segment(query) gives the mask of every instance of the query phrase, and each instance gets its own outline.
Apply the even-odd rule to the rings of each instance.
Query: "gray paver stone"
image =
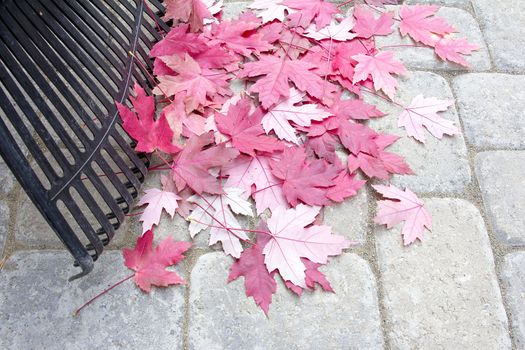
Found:
[[[10,211],[6,201],[4,200],[0,200],[0,259],[3,255],[4,249],[7,237],[7,233],[9,224],[10,215]]]
[[[413,191],[420,192],[461,193],[470,181],[471,175],[467,157],[467,149],[462,135],[458,134],[451,137],[446,135],[440,140],[432,136],[429,132],[425,131],[426,141],[424,145],[411,137],[407,137],[405,129],[397,126],[398,117],[403,109],[399,107],[369,94],[365,94],[365,99],[378,106],[379,109],[388,115],[384,117],[371,120],[369,124],[373,129],[403,137],[386,150],[404,156],[416,175],[394,175],[391,182],[397,186],[408,187]],[[444,78],[436,74],[428,72],[410,72],[400,78],[400,84],[394,100],[404,106],[408,106],[414,97],[422,93],[426,97],[435,97],[439,99],[453,99],[452,93],[448,84]],[[456,109],[452,106],[447,111],[439,113],[444,118],[454,121],[459,129],[459,121]]]
[[[501,276],[506,290],[505,297],[510,310],[510,316],[512,323],[513,332],[516,348],[521,349],[525,348],[525,252],[518,252],[507,255],[504,260],[502,268]]]
[[[346,237],[350,240],[362,243],[366,240],[367,221],[368,213],[368,196],[364,187],[355,197],[346,200],[342,203],[330,206],[324,208],[324,212],[323,223],[332,227],[332,232]]]
[[[457,98],[457,103],[460,115],[464,125],[466,139],[477,148],[491,147],[496,148],[516,148],[525,149],[525,75],[517,75],[482,73],[472,73],[455,78],[453,82],[453,89]]]
[[[437,13],[437,15],[446,19],[446,21],[455,27],[457,31],[454,37],[461,38],[465,38],[470,42],[478,45],[480,49],[465,57],[471,68],[467,68],[452,62],[445,62],[436,55],[433,48],[425,47],[410,47],[386,48],[383,50],[395,51],[395,57],[405,64],[406,68],[413,69],[452,70],[468,70],[482,71],[489,70],[491,66],[487,48],[483,40],[483,37],[476,21],[471,14],[462,9],[447,7],[442,7]],[[384,46],[397,45],[409,45],[414,43],[408,36],[402,37],[398,29],[397,20],[394,26],[394,33],[388,36],[376,36],[376,44],[379,49]],[[397,8],[394,6],[388,6],[389,11]]]
[[[280,282],[270,308],[269,318],[256,306],[252,298],[246,298],[243,277],[227,285],[228,268],[233,261],[219,252],[202,255],[198,260],[191,277],[189,338],[188,345],[190,349],[297,349],[344,348],[383,349],[383,342],[377,300],[375,279],[367,263],[357,255],[348,253],[331,261],[324,270],[336,293],[328,293],[317,290],[312,293],[306,293],[300,298],[290,293]]]
[[[483,152],[478,154],[475,159],[476,171],[485,207],[491,224],[499,240],[506,244],[515,245],[525,245],[525,233],[523,229],[525,223],[525,151],[495,151],[493,152]]]
[[[378,227],[376,239],[379,266],[384,294],[384,303],[391,347],[395,349],[510,349],[511,344],[508,332],[507,320],[495,272],[495,268],[489,239],[479,212],[472,204],[463,200],[453,199],[425,199],[427,208],[433,216],[433,232],[427,232],[422,243],[417,243],[403,248],[399,226],[389,231]]]
[[[14,188],[15,180],[14,176],[2,158],[0,156],[0,194],[4,195],[7,194]]]
[[[441,6],[456,7],[467,9],[471,6],[470,5],[471,1],[469,0],[404,0],[404,4],[410,5],[425,4],[432,4]]]
[[[523,58],[523,50],[525,46],[525,2],[518,0],[473,0],[472,4],[477,17],[480,21],[481,27],[497,69],[501,69],[507,71],[514,71],[525,72],[525,61]]]
[[[154,288],[150,294],[144,293],[130,281],[125,282],[84,309],[77,318],[72,315],[75,309],[110,285],[129,275],[131,271],[124,266],[121,252],[107,252],[100,257],[93,272],[79,280],[68,282],[67,278],[77,272],[72,266],[71,257],[66,252],[51,251],[45,252],[29,251],[15,254],[7,262],[0,274],[0,325],[0,348],[7,349],[146,349],[182,349],[182,326],[184,311],[184,287],[178,286],[162,289]]]

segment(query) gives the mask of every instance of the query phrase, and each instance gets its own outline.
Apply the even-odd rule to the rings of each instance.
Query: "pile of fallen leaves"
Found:
[[[152,227],[158,225],[163,209],[171,216],[180,215],[188,220],[191,238],[209,228],[209,245],[220,242],[225,253],[235,258],[230,270],[229,281],[244,277],[246,291],[267,314],[276,285],[276,278],[281,278],[289,289],[299,295],[317,283],[325,290],[332,291],[330,284],[318,267],[354,244],[343,236],[332,233],[330,227],[322,224],[318,216],[323,207],[338,204],[355,195],[370,178],[387,180],[394,174],[414,174],[403,157],[387,150],[399,137],[378,132],[367,126],[366,120],[385,115],[362,99],[367,93],[393,102],[398,84],[396,77],[407,71],[393,52],[376,47],[375,36],[392,34],[395,21],[399,22],[399,31],[413,39],[415,45],[432,47],[441,59],[466,66],[464,56],[478,47],[452,35],[456,30],[436,14],[437,6],[425,5],[403,6],[390,10],[381,6],[393,0],[358,0],[344,16],[337,5],[321,0],[257,0],[235,19],[221,19],[222,0],[167,0],[164,19],[172,22],[172,28],[151,50],[157,84],[150,97],[138,84],[134,88],[133,109],[117,104],[124,128],[137,143],[136,152],[155,153],[170,170],[162,176],[162,188],[148,188],[138,205],[145,206],[141,218],[144,236],[139,238],[134,251],[125,250],[126,265],[135,270],[135,282],[147,292],[152,285],[165,286],[184,282],[176,274],[164,268],[181,260],[190,243],[176,243],[168,239],[153,250]],[[402,232],[405,245],[422,238],[425,227],[431,229],[431,219],[422,202],[409,190],[402,191],[392,186],[372,186],[387,200],[379,201],[376,222],[390,227],[405,220]],[[453,102],[420,95],[399,115],[398,125],[405,128],[408,136],[424,143],[426,130],[438,138],[458,132],[453,123],[440,117],[437,113],[446,110]],[[240,225],[238,216],[258,216],[259,224],[255,230]]]

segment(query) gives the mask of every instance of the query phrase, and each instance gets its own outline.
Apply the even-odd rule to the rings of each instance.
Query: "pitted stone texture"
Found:
[[[232,19],[237,18],[239,14],[240,14],[244,11],[247,10],[247,6],[251,3],[248,1],[240,1],[242,2],[234,1],[227,1],[224,3],[223,10],[223,19]]]
[[[518,252],[507,255],[504,260],[502,268],[501,275],[506,292],[505,297],[510,310],[510,316],[512,324],[513,332],[516,348],[521,349],[525,348],[525,252]]]
[[[484,204],[491,224],[499,240],[506,244],[515,245],[525,245],[525,232],[523,228],[525,227],[525,151],[497,151],[493,152],[483,152],[478,154],[475,159],[476,173],[479,183]]]
[[[9,225],[10,213],[10,211],[6,201],[1,199],[0,204],[0,259],[3,255],[4,249],[7,237],[7,233]]]
[[[68,253],[55,251],[42,252],[29,251],[15,254],[8,260],[0,274],[0,325],[0,348],[7,349],[145,349],[153,347],[157,349],[182,349],[182,326],[184,311],[184,287],[178,286],[162,289],[154,288],[150,294],[144,293],[130,281],[125,282],[84,309],[77,317],[72,316],[75,309],[108,286],[129,275],[131,271],[124,266],[121,252],[108,252],[102,255],[96,263],[94,271],[87,276],[72,282],[67,282],[67,278],[78,272],[72,265],[71,257]]]
[[[480,30],[476,20],[469,13],[462,9],[447,7],[442,7],[437,13],[437,15],[446,19],[446,21],[455,27],[457,31],[454,37],[461,38],[465,38],[470,42],[479,46],[479,50],[475,51],[470,55],[464,55],[466,61],[470,64],[469,68],[450,62],[446,62],[440,59],[434,52],[434,48],[424,47],[411,47],[385,48],[384,50],[395,51],[395,57],[405,64],[406,68],[413,69],[452,70],[468,70],[483,71],[491,69],[490,59]],[[399,23],[394,23],[394,33],[388,36],[376,36],[376,44],[379,49],[384,46],[397,45],[410,45],[415,43],[408,36],[402,37],[398,29]],[[388,6],[388,10],[395,10],[396,6]]]
[[[324,270],[336,293],[328,293],[317,290],[312,293],[306,293],[300,298],[290,293],[280,282],[270,308],[269,318],[256,306],[252,298],[246,298],[243,277],[231,283],[226,283],[229,267],[233,261],[220,253],[210,253],[200,257],[192,272],[191,280],[189,333],[188,345],[189,349],[297,349],[346,348],[383,349],[383,341],[377,300],[375,279],[367,263],[355,254],[348,253],[331,261]]]
[[[500,0],[496,1],[488,0],[474,0],[472,3],[475,13],[479,21],[496,67],[499,70],[525,72],[525,61],[523,58],[523,49],[525,46],[525,2],[513,0]]]
[[[427,4],[437,5],[442,6],[457,7],[467,9],[470,7],[471,1],[469,0],[405,0],[403,3],[408,5]]]
[[[2,158],[0,156],[0,195],[4,195],[9,193],[14,187],[15,181],[15,179],[13,175],[8,167]]]
[[[376,239],[379,266],[384,293],[384,304],[389,333],[390,345],[395,349],[511,349],[511,343],[508,333],[508,325],[495,272],[495,268],[489,239],[479,212],[472,204],[463,200],[453,199],[425,199],[425,205],[433,217],[433,232],[426,232],[424,241],[403,248],[399,226],[391,230],[378,229]]]
[[[461,193],[470,181],[471,177],[470,169],[467,158],[467,151],[462,134],[451,136],[444,135],[440,141],[425,130],[426,141],[424,145],[411,137],[407,137],[405,129],[397,126],[398,117],[402,111],[402,108],[371,95],[365,94],[367,100],[377,105],[380,110],[388,114],[384,117],[371,120],[369,125],[374,129],[391,134],[404,136],[386,150],[404,156],[416,175],[393,175],[392,183],[398,186],[407,187],[416,192],[437,192],[449,194]],[[397,91],[395,101],[407,107],[415,96],[423,93],[425,97],[436,97],[440,99],[453,99],[452,92],[444,78],[436,74],[428,72],[410,72],[400,78],[400,86]],[[459,130],[459,122],[457,113],[453,105],[447,111],[439,113],[443,118],[453,120]]]
[[[362,188],[355,197],[346,200],[342,203],[330,206],[324,207],[323,223],[332,227],[332,232],[344,236],[350,240],[355,241],[360,243],[364,243],[366,239],[367,222],[368,212],[368,197],[365,188]]]
[[[457,103],[465,131],[465,135],[470,144],[478,148],[490,147],[497,148],[516,148],[525,149],[525,75],[515,75],[482,73],[478,74],[474,73],[461,76],[454,79],[453,84],[453,89],[457,97]]]

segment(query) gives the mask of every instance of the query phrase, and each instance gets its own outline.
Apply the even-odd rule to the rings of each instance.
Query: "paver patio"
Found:
[[[525,349],[525,74],[525,2],[513,0],[411,0],[404,3],[433,3],[445,6],[439,12],[480,48],[469,60],[472,66],[469,71],[439,61],[428,48],[399,51],[399,57],[410,71],[401,81],[398,98],[404,103],[424,91],[441,98],[454,98],[457,102],[443,116],[456,122],[462,133],[439,142],[430,138],[425,147],[406,137],[396,145],[394,151],[406,156],[418,176],[394,176],[393,184],[408,186],[424,200],[434,218],[434,232],[427,232],[425,241],[404,248],[398,229],[387,231],[371,223],[375,210],[375,194],[364,192],[346,203],[326,210],[323,218],[336,232],[362,244],[335,259],[323,270],[332,282],[336,294],[315,292],[298,299],[279,284],[268,318],[245,296],[241,279],[227,285],[226,278],[231,259],[207,246],[206,235],[200,234],[186,261],[177,269],[189,284],[144,294],[129,282],[115,289],[74,318],[72,312],[91,296],[130,274],[123,264],[119,249],[130,244],[139,231],[136,218],[131,218],[117,241],[102,256],[89,276],[72,282],[66,280],[74,271],[68,254],[45,224],[4,163],[0,160],[0,252],[5,260],[0,271],[0,349],[7,349],[150,349],[333,349]],[[163,229],[157,231],[158,239],[172,234],[178,240],[188,240],[187,223],[179,218],[171,225],[165,215]],[[389,115],[372,123],[379,130],[402,134],[395,124],[397,109],[379,102],[379,107]],[[227,2],[225,13],[237,14],[247,3]],[[402,43],[404,39],[395,38],[379,42],[378,47]],[[157,174],[152,174],[147,183],[159,182]]]

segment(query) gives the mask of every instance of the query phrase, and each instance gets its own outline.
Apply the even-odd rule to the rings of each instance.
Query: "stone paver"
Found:
[[[4,195],[9,193],[14,187],[14,185],[16,181],[13,175],[4,161],[0,156],[0,194]]]
[[[402,3],[409,5],[426,4],[431,4],[443,6],[456,7],[467,9],[470,7],[471,1],[469,0],[406,0]]]
[[[525,61],[523,58],[523,49],[525,46],[525,2],[518,0],[473,0],[472,4],[476,15],[479,20],[496,68],[507,71],[512,71],[525,72]]]
[[[177,349],[182,347],[182,330],[184,299],[184,287],[178,286],[173,288],[155,289],[149,294],[141,292],[131,281],[127,281],[102,297],[82,311],[77,318],[72,315],[76,308],[108,286],[129,275],[131,271],[124,266],[120,252],[107,252],[100,257],[95,266],[95,271],[80,280],[70,282],[66,280],[77,271],[72,266],[71,256],[64,252],[51,251],[45,252],[30,251],[15,254],[8,260],[0,274],[0,341],[0,349],[139,349]]]
[[[332,232],[346,237],[351,240],[362,243],[366,240],[366,236],[368,213],[368,196],[364,187],[355,197],[346,200],[342,203],[324,208],[324,212],[323,223],[332,227]]]
[[[228,269],[232,261],[221,253],[210,253],[200,257],[192,272],[190,300],[189,349],[297,349],[348,348],[377,349],[384,348],[378,308],[375,279],[367,263],[356,255],[349,253],[332,260],[324,270],[336,292],[335,294],[318,291],[307,293],[299,298],[286,291],[281,282],[270,306],[270,315],[268,320],[251,298],[247,298],[244,291],[244,282],[242,278],[226,285]]]
[[[426,143],[422,144],[412,138],[407,137],[404,129],[397,126],[397,119],[403,109],[369,94],[365,94],[366,99],[377,105],[379,109],[389,115],[372,120],[369,125],[374,129],[391,134],[395,134],[403,137],[387,150],[404,156],[416,175],[395,175],[391,182],[399,186],[408,186],[412,191],[423,192],[461,193],[469,182],[471,178],[470,169],[467,158],[467,151],[462,134],[451,137],[445,135],[441,141],[426,131]],[[425,97],[436,97],[440,99],[453,99],[452,93],[445,79],[437,74],[426,72],[410,72],[400,78],[400,86],[396,94],[395,101],[406,106],[419,94],[424,94]],[[459,129],[459,121],[456,109],[452,105],[447,111],[440,113],[443,118],[454,120]]]
[[[4,249],[7,237],[7,233],[9,225],[10,213],[10,211],[6,201],[4,200],[0,200],[0,259],[3,255]]]
[[[478,24],[471,14],[459,8],[443,7],[436,13],[457,29],[456,37],[464,37],[481,48],[464,58],[470,64],[471,68],[466,68],[454,63],[441,61],[432,48],[424,47],[410,47],[384,48],[387,50],[396,52],[396,58],[403,62],[407,68],[412,69],[453,70],[467,70],[482,71],[489,70],[491,66],[487,48],[486,47],[480,30]],[[398,29],[397,21],[394,26],[394,33],[388,36],[377,36],[376,42],[378,49],[384,46],[397,45],[409,45],[414,43],[410,38],[401,36]],[[388,6],[390,11],[397,7]]]
[[[456,96],[461,119],[464,125],[466,138],[472,145],[478,148],[492,147],[497,148],[518,148],[525,149],[525,75],[515,75],[488,73],[472,73],[455,78],[453,82],[453,89]]]
[[[513,332],[516,348],[521,349],[525,348],[525,252],[519,252],[507,255],[504,260],[502,268],[502,278],[506,291],[505,295],[507,303],[510,309],[510,315],[512,323]]]
[[[473,205],[466,201],[457,199],[425,199],[427,208],[433,216],[433,232],[427,232],[423,242],[403,248],[399,227],[389,231],[379,228],[377,232],[376,243],[379,265],[384,293],[384,304],[386,312],[391,346],[396,349],[510,349],[510,340],[507,329],[507,320],[497,280],[489,239],[479,212]]]
[[[525,227],[525,151],[496,151],[494,152],[483,152],[478,154],[475,159],[476,173],[484,203],[491,224],[499,240],[506,244],[515,245],[525,245],[525,232],[522,227]]]

